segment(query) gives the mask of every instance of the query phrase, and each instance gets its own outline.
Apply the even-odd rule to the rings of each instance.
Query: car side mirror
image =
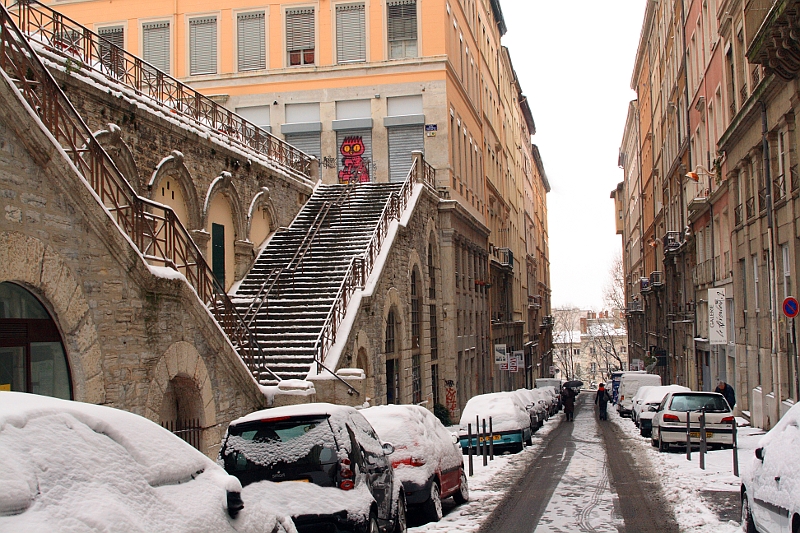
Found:
[[[763,447],[760,447],[755,450],[755,455],[757,458],[758,459],[763,462],[764,460],[764,451]]]
[[[453,444],[459,444],[460,446],[460,439],[458,435],[454,433],[451,434]]]
[[[390,443],[383,443],[382,446],[383,451],[385,455],[391,455],[395,450],[394,446]]]

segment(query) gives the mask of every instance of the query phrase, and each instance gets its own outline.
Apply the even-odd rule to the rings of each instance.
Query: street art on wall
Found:
[[[363,141],[362,136],[351,136],[344,139],[339,149],[342,157],[342,168],[338,174],[339,183],[347,183],[354,179],[360,182],[369,182],[370,180],[368,160],[364,157],[365,147]]]

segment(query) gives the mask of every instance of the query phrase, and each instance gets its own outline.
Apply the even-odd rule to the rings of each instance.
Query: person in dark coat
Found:
[[[736,403],[735,392],[732,386],[721,380],[720,380],[717,387],[716,386],[715,392],[722,394],[725,397],[732,410]]]
[[[561,395],[567,422],[568,421],[574,421],[575,392],[571,388],[563,387]]]
[[[599,408],[599,420],[607,420],[607,405],[611,398],[608,392],[606,391],[604,383],[600,383],[598,389],[595,399],[595,403]]]

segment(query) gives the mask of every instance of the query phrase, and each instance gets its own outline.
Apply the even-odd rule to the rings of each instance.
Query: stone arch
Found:
[[[68,265],[56,251],[36,238],[17,232],[1,232],[0,237],[0,280],[18,283],[37,296],[48,311],[60,330],[72,380],[73,399],[77,401],[99,404],[104,403],[106,398],[104,377],[101,362],[103,356],[96,326],[82,287]]]
[[[121,133],[121,129],[115,124],[110,123],[107,130],[100,130],[93,135],[99,143],[106,151],[122,174],[138,194],[143,194],[142,181],[137,168],[135,160],[131,151],[127,144],[122,140]]]
[[[256,194],[251,202],[248,210],[246,223],[247,239],[251,241],[256,249],[259,249],[266,240],[277,228],[277,214],[272,200],[270,196],[270,190],[266,187],[262,187],[260,191]]]
[[[376,394],[375,388],[376,384],[376,368],[378,368],[380,351],[370,344],[370,338],[367,332],[363,330],[359,330],[356,336],[354,344],[355,362],[355,367],[363,370],[365,377],[365,385],[364,389],[368,397],[374,402]]]
[[[179,341],[172,344],[159,359],[151,373],[145,416],[156,423],[166,422],[164,416],[170,412],[165,403],[175,400],[178,394],[193,412],[190,416],[198,418],[202,428],[200,450],[210,456],[215,457],[221,439],[221,435],[217,423],[216,403],[213,394],[211,379],[204,361],[195,347],[186,341]]]
[[[203,216],[194,181],[184,162],[184,157],[181,152],[174,150],[158,164],[147,185],[149,198],[170,205],[175,210],[184,226],[189,230],[200,230],[203,226]],[[169,178],[175,181],[179,187],[180,195],[185,203],[186,214],[182,217],[170,202],[170,198],[159,196],[162,181]]]
[[[389,385],[390,366],[399,377],[399,393],[391,396],[396,398],[401,403],[405,397],[407,358],[405,353],[408,345],[406,330],[406,316],[407,310],[399,291],[394,286],[387,291],[382,311],[381,334],[381,343],[379,348],[380,358],[382,365],[378,366],[378,373],[384,374],[380,380],[383,385],[383,399],[388,402],[390,397],[388,393]],[[390,353],[386,353],[387,333],[390,311],[394,313],[394,350]],[[380,372],[380,368],[386,368],[386,373]]]
[[[214,198],[219,194],[225,196],[230,206],[234,224],[235,239],[244,241],[247,237],[247,223],[245,219],[245,215],[242,211],[242,202],[239,194],[232,180],[232,176],[230,172],[224,171],[213,180],[206,194],[202,209],[202,218],[203,226],[207,225],[208,221],[209,209]]]
[[[216,276],[221,280],[224,271],[224,285],[226,290],[230,288],[236,280],[241,279],[246,273],[253,259],[252,252],[252,243],[246,240],[246,225],[239,194],[232,182],[232,176],[228,171],[223,173],[213,180],[206,195],[203,206],[203,218],[205,231],[211,237],[206,250],[206,255]]]
[[[426,233],[427,237],[425,243],[425,270],[423,274],[426,281],[425,288],[428,289],[431,285],[431,272],[435,276],[439,275],[440,271],[441,259],[437,229],[436,225],[433,219],[429,219],[426,225]],[[438,294],[442,286],[441,279],[434,279],[433,284],[436,288]],[[428,290],[426,291],[426,298],[430,298]],[[433,263],[433,268],[431,268],[431,258]],[[438,299],[439,294],[435,295]],[[431,252],[429,255],[429,247]]]

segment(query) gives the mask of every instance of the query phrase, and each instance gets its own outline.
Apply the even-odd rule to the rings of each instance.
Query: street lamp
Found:
[[[684,176],[696,182],[699,182],[700,175],[704,175],[710,177],[716,177],[716,172],[707,170],[704,166],[698,165],[694,171],[690,171]]]

